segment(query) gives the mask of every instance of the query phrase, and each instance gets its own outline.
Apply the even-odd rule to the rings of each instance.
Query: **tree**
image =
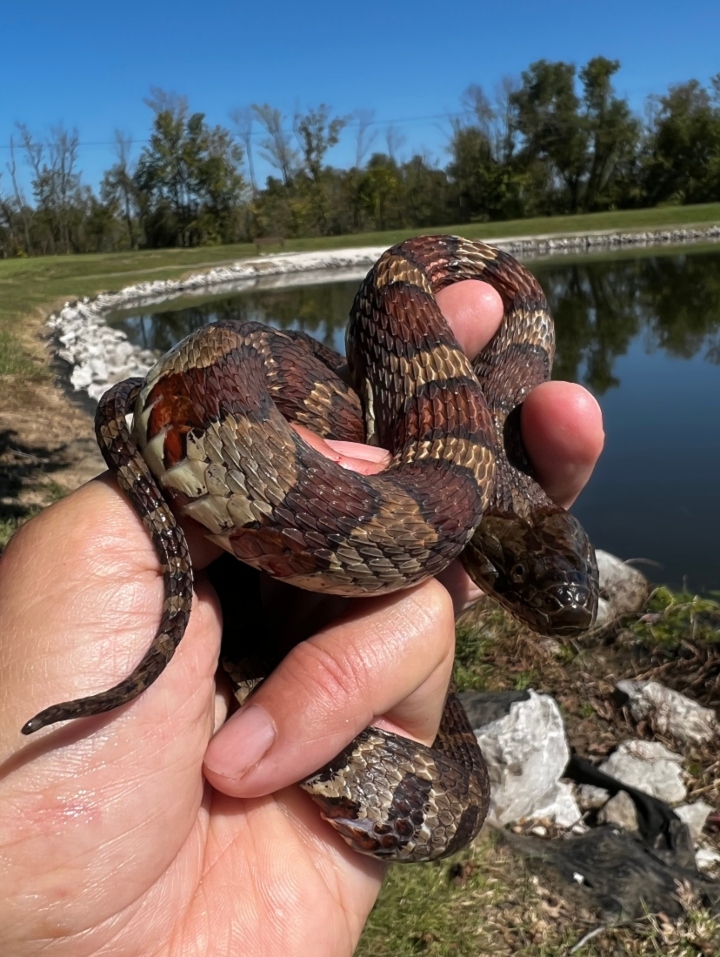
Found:
[[[304,169],[315,183],[319,181],[326,153],[339,142],[340,133],[347,123],[347,117],[330,117],[330,107],[322,102],[317,108],[308,110],[305,114],[296,113],[294,117],[293,128],[300,148]]]
[[[317,108],[311,108],[304,114],[297,112],[294,117],[293,127],[302,160],[302,169],[309,182],[296,175],[296,185],[309,201],[308,215],[305,217],[320,234],[328,232],[328,199],[323,178],[325,157],[328,151],[339,142],[340,133],[347,123],[347,117],[330,117],[330,107],[322,102]]]
[[[234,124],[244,148],[245,152],[253,197],[253,199],[258,191],[254,167],[252,138],[253,134],[253,126],[255,118],[255,114],[252,107],[237,108],[231,111],[230,118]]]
[[[32,187],[36,202],[36,224],[44,227],[44,245],[47,252],[55,253],[58,249],[66,254],[72,251],[79,251],[79,246],[70,227],[71,208],[77,204],[80,187],[80,175],[76,168],[79,138],[76,128],[71,132],[66,131],[62,125],[52,128],[49,139],[44,143],[35,139],[26,124],[17,124],[28,162],[33,172]]]
[[[393,162],[397,161],[397,155],[399,151],[406,143],[406,136],[393,124],[386,126],[385,135],[387,149],[387,153],[389,157]]]
[[[244,183],[239,168],[243,155],[229,131],[220,126],[208,127],[203,113],[190,114],[186,98],[154,89],[147,103],[155,113],[149,145],[143,149],[133,179],[137,190],[147,245],[155,246],[168,245],[190,246],[205,242],[232,242],[239,234],[238,216],[243,197]]]
[[[261,154],[266,161],[280,172],[284,186],[288,186],[297,167],[298,155],[291,145],[289,132],[283,128],[284,118],[279,110],[272,107],[268,104],[253,104],[252,109],[256,117],[265,130],[267,135],[261,142]]]
[[[384,230],[399,224],[397,216],[402,188],[402,180],[396,163],[391,157],[376,152],[370,159],[359,181],[358,190],[360,201],[370,216],[374,229]]]
[[[604,208],[629,201],[635,177],[633,168],[638,147],[639,125],[627,103],[614,95],[611,79],[620,67],[619,62],[595,56],[580,71],[582,97],[576,90],[576,69],[573,64],[541,60],[534,63],[522,75],[522,86],[509,95],[513,127],[522,139],[517,163],[524,172],[532,195],[525,204],[529,211],[540,213],[575,212]]]
[[[651,204],[666,202],[696,203],[720,199],[720,79],[716,76],[711,83],[712,92],[705,90],[697,80],[671,86],[666,95],[652,98],[652,110],[645,148],[643,181],[646,195]]]
[[[485,133],[477,127],[456,125],[449,148],[452,159],[447,169],[454,217],[462,221],[482,221],[516,215],[517,183],[513,178],[513,171],[510,165],[501,163],[495,158],[490,141]]]
[[[610,206],[628,199],[628,186],[635,182],[634,167],[639,144],[640,123],[632,114],[626,101],[614,96],[611,78],[620,68],[619,61],[596,56],[581,69],[580,76],[583,86],[583,100],[585,108],[584,123],[588,137],[589,164],[587,168],[583,206],[587,211]]]
[[[115,148],[117,163],[104,173],[100,189],[102,199],[110,209],[114,204],[122,213],[128,236],[128,247],[133,250],[139,246],[135,228],[135,219],[138,207],[138,193],[133,174],[133,165],[130,160],[131,138],[116,129],[115,134]]]
[[[357,169],[361,169],[366,155],[375,140],[377,136],[377,129],[369,129],[374,123],[375,111],[370,109],[359,108],[354,111],[353,118],[355,119],[356,135],[355,166]]]
[[[13,196],[11,200],[5,199],[3,203],[3,208],[15,252],[19,251],[20,247],[17,243],[14,224],[17,217],[21,221],[24,239],[24,252],[28,255],[32,255],[33,251],[30,222],[31,214],[24,195],[18,184],[14,140],[11,134],[9,146],[9,159],[6,165],[12,183]]]
[[[402,202],[401,213],[402,225],[414,228],[432,227],[447,221],[447,204],[448,180],[445,172],[432,166],[427,156],[416,154],[399,168],[402,181]]]
[[[542,188],[544,194],[538,204],[544,212],[577,212],[580,208],[581,186],[587,158],[587,134],[579,117],[580,101],[575,91],[575,65],[567,63],[541,60],[532,64],[522,75],[522,86],[510,96],[514,129],[522,136],[521,160],[526,171],[533,168],[535,188]]]

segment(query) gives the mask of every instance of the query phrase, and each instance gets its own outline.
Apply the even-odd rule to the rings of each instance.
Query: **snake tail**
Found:
[[[118,383],[101,397],[96,416],[96,434],[103,457],[149,533],[161,561],[164,586],[164,602],[161,622],[150,647],[134,670],[118,684],[100,693],[59,703],[42,710],[21,728],[23,734],[29,735],[48,725],[74,718],[107,712],[137,697],[156,680],[171,659],[188,623],[192,601],[192,567],[185,537],[151,473],[130,435],[125,418],[132,408],[143,381],[135,378]]]

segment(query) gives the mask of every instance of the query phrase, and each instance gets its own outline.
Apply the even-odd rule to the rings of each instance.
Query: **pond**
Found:
[[[607,438],[605,451],[592,479],[574,509],[596,545],[627,559],[642,560],[641,569],[654,581],[701,592],[720,590],[720,250],[696,248],[680,252],[553,259],[529,264],[545,288],[556,323],[558,346],[553,377],[581,382],[593,392],[603,408]],[[302,329],[342,351],[345,322],[358,281],[313,283],[289,289],[254,289],[229,297],[173,303],[149,313],[120,314],[111,319],[137,344],[163,352],[200,325],[225,317],[256,319],[284,328]]]

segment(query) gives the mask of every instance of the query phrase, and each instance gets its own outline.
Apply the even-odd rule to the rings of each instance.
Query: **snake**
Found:
[[[554,328],[545,296],[536,278],[507,252],[455,236],[421,236],[393,246],[382,255],[360,285],[347,322],[345,358],[300,331],[277,331],[255,321],[224,319],[193,332],[159,360],[146,376],[117,383],[99,400],[95,430],[104,459],[150,535],[163,567],[164,601],[161,621],[151,646],[131,674],[106,691],[48,707],[24,725],[26,735],[52,723],[111,710],[137,697],[164,671],[185,631],[192,603],[192,563],[178,518],[199,521],[208,539],[252,567],[292,586],[348,597],[384,594],[413,586],[440,572],[458,556],[474,582],[539,635],[574,636],[593,625],[598,597],[598,573],[593,547],[578,520],[544,495],[519,437],[522,404],[534,387],[550,378],[555,345]],[[371,725],[301,785],[320,806],[320,813],[355,850],[383,860],[413,862],[438,859],[462,849],[477,835],[489,808],[489,773],[469,722],[451,686],[435,741],[430,747]],[[436,292],[466,278],[491,284],[503,300],[503,318],[495,337],[472,359],[465,356],[438,306]],[[390,464],[379,474],[365,476],[343,468],[307,444],[292,424],[307,426],[324,438],[369,442],[390,451]],[[233,681],[240,700],[249,693],[239,672]]]

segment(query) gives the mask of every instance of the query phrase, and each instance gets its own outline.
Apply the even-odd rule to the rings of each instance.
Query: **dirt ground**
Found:
[[[70,390],[67,365],[54,358],[51,339],[43,311],[35,310],[24,321],[19,341],[36,367],[36,375],[6,376],[0,378],[0,548],[15,527],[44,507],[103,471],[104,465],[94,436],[92,403]]]
[[[0,411],[0,518],[11,527],[32,516],[36,511],[97,475],[105,468],[95,440],[92,417],[88,408],[70,398],[56,380],[24,383],[18,393],[10,393]]]

